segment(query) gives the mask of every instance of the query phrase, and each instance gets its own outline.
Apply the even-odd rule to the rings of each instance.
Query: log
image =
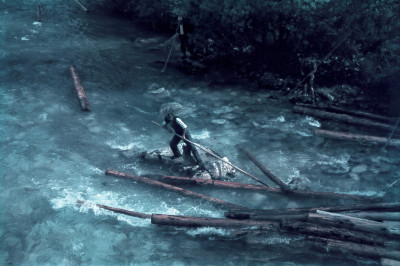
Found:
[[[381,144],[385,144],[387,143],[392,146],[400,147],[400,140],[398,139],[392,139],[388,142],[388,138],[375,136],[356,134],[326,130],[320,129],[315,129],[314,134],[319,136],[336,139],[342,140],[359,141],[374,143]]]
[[[400,202],[396,202],[392,203],[378,203],[364,204],[341,206],[316,207],[304,208],[298,208],[276,209],[255,209],[239,210],[231,209],[224,215],[228,218],[239,219],[254,219],[261,220],[270,215],[296,214],[309,213],[315,213],[317,210],[333,212],[358,211],[369,211],[392,212],[396,212],[400,211]]]
[[[72,79],[73,77],[74,84],[78,97],[81,107],[82,111],[90,111],[89,104],[83,87],[81,84],[79,76],[76,69],[72,64],[70,67],[70,68]]]
[[[114,212],[124,214],[130,216],[141,218],[151,218],[151,215],[137,212],[127,210],[123,209],[116,208],[104,205],[99,204],[95,204],[97,207],[108,210]],[[85,202],[80,200],[77,200],[77,203],[82,204],[86,203]]]
[[[400,260],[400,252],[396,250],[390,250],[386,248],[378,246],[373,246],[353,243],[345,241],[342,241],[310,236],[306,239],[316,242],[321,242],[326,244],[326,248],[323,250],[338,252],[349,252],[354,255],[365,257],[376,258],[380,258],[382,257],[396,260]]]
[[[354,117],[346,114],[340,114],[328,112],[320,110],[317,110],[305,107],[299,106],[297,106],[297,105],[293,107],[293,112],[296,113],[308,115],[325,119],[330,119],[339,121],[351,124],[359,125],[369,127],[373,127],[389,131],[392,130],[393,126],[391,125],[386,124],[378,122],[375,122],[367,119]]]
[[[372,220],[377,221],[400,221],[400,212],[352,212],[348,213],[343,213],[349,216],[354,217]]]
[[[391,232],[389,228],[383,223],[370,220],[353,217],[346,215],[328,212],[318,210],[316,213],[308,213],[308,220],[309,222],[318,224],[325,225],[352,230],[377,234],[384,235],[396,235],[395,233]]]
[[[258,192],[283,194],[287,193],[282,190],[283,189],[276,188],[257,185],[247,184],[227,181],[215,180],[196,178],[185,177],[169,176],[165,176],[161,178],[162,182],[174,185],[193,185],[214,187],[221,188],[236,189],[240,189]],[[329,192],[322,192],[303,190],[291,190],[291,195],[299,196],[304,197],[310,197],[333,198],[331,199],[340,198],[346,198],[358,201],[374,201],[381,200],[377,197],[374,197],[348,194]]]
[[[335,106],[321,106],[309,104],[301,103],[297,103],[295,104],[304,107],[322,110],[326,110],[327,111],[336,113],[352,115],[357,117],[361,117],[370,119],[391,124],[396,122],[396,118],[383,116],[375,114],[362,111],[355,110],[351,110]]]
[[[292,190],[288,185],[283,182],[277,177],[262,165],[248,150],[243,147],[241,147],[241,149],[249,158],[262,172],[283,190],[283,191],[288,193],[292,191]]]
[[[41,6],[38,4],[37,7],[37,20],[40,22],[44,21],[42,19],[42,17],[43,15]]]
[[[187,216],[170,215],[160,214],[152,214],[151,219],[152,224],[172,226],[195,227],[222,227],[226,228],[233,227],[251,227],[256,226],[264,228],[279,228],[279,224],[276,222],[266,221],[238,220],[234,220],[222,218],[199,217]]]
[[[81,7],[83,11],[87,13],[88,12],[90,11],[77,0],[74,1]]]
[[[291,221],[289,222],[285,222],[281,224],[281,228],[291,232],[311,236],[317,236],[331,239],[335,239],[363,244],[384,246],[386,240],[384,237],[375,235],[370,233],[361,232],[350,230],[343,228],[322,226],[320,225],[307,222],[301,222],[297,221],[295,222]]]
[[[116,171],[115,170],[107,169],[105,173],[107,175],[129,179],[139,182],[159,187],[172,191],[176,192],[183,195],[195,198],[199,198],[216,204],[228,208],[236,208],[243,209],[244,207],[234,204],[215,198],[191,191],[157,181],[144,177],[137,176]]]

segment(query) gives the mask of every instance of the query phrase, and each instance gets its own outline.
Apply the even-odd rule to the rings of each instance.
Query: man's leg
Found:
[[[170,143],[170,147],[173,153],[173,158],[177,158],[181,156],[181,154],[177,146],[181,139],[178,136],[174,135],[175,136],[171,139]]]
[[[199,154],[195,146],[192,144],[188,142],[186,142],[186,143],[190,149],[194,158],[198,165],[202,166],[203,164],[203,163]],[[186,135],[186,139],[188,139],[188,140],[193,142],[191,136],[189,132],[187,132]]]

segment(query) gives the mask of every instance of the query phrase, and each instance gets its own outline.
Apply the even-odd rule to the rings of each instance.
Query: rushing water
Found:
[[[152,124],[150,120],[163,121],[159,111],[162,104],[176,102],[185,107],[182,116],[190,127],[194,140],[217,151],[245,170],[266,180],[239,150],[238,145],[246,146],[265,166],[286,182],[296,183],[300,188],[369,195],[382,195],[387,185],[400,177],[398,150],[381,151],[380,147],[326,140],[312,136],[313,128],[322,126],[340,128],[340,125],[292,114],[289,106],[271,98],[269,92],[251,92],[242,85],[211,86],[207,75],[199,77],[188,76],[175,69],[173,63],[179,54],[174,50],[167,72],[161,73],[163,65],[155,62],[166,59],[168,51],[158,46],[168,38],[139,28],[129,20],[110,16],[95,9],[86,15],[73,0],[45,1],[0,0],[0,74],[1,194],[0,265],[60,265],[191,264],[200,265],[241,264],[333,264],[376,263],[376,261],[344,255],[328,255],[305,244],[301,238],[272,234],[262,239],[263,245],[231,235],[229,230],[214,228],[188,229],[160,227],[151,224],[149,220],[134,218],[96,208],[95,203],[142,212],[215,217],[222,217],[225,210],[212,204],[126,180],[120,180],[103,175],[107,168],[140,175],[166,173],[159,166],[144,164],[137,155],[143,151],[167,147],[170,136]],[[237,204],[255,208],[293,207],[318,205],[324,202],[238,191],[192,188],[196,191]],[[91,112],[81,112],[68,68],[71,63],[77,67],[91,107]],[[169,96],[160,98],[146,94],[146,89],[155,82],[169,91]],[[43,22],[36,22],[36,10],[38,2],[43,5]],[[385,197],[390,201],[400,193],[397,185]],[[254,183],[250,178],[237,174],[234,181]],[[90,204],[76,205],[78,199],[88,201]]]

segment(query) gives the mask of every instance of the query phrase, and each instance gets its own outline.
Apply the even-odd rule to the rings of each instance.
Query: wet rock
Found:
[[[357,173],[351,172],[350,175],[351,178],[356,181],[359,181],[360,179],[359,175]]]
[[[222,125],[226,124],[226,119],[213,119],[211,122],[214,124],[218,125]]]
[[[146,96],[157,98],[162,98],[169,97],[170,95],[169,91],[164,88],[165,87],[160,87],[158,84],[154,83],[152,83],[147,89],[145,93]]]
[[[354,173],[358,174],[361,173],[366,172],[368,167],[366,166],[368,165],[363,164],[359,164],[361,165],[358,165],[352,168],[351,172]]]

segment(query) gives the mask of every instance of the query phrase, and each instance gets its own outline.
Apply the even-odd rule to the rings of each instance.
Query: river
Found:
[[[275,234],[262,238],[263,245],[231,235],[229,230],[211,228],[189,229],[161,227],[151,224],[149,220],[125,216],[97,208],[95,203],[141,212],[212,217],[223,217],[224,209],[202,201],[127,180],[120,180],[103,174],[107,168],[138,175],[165,174],[159,166],[144,164],[139,157],[140,152],[168,147],[170,135],[150,122],[164,119],[159,111],[163,104],[176,102],[183,106],[182,118],[189,126],[194,140],[228,157],[233,163],[273,185],[239,150],[238,146],[244,146],[283,181],[313,190],[382,196],[386,186],[400,177],[398,150],[390,148],[385,152],[378,146],[327,140],[313,136],[313,130],[318,127],[356,129],[351,127],[293,114],[290,105],[273,97],[271,92],[248,90],[245,84],[216,85],[206,75],[196,76],[184,74],[173,66],[180,52],[174,51],[166,71],[161,73],[168,50],[158,46],[169,38],[137,26],[130,20],[102,12],[96,6],[87,14],[73,1],[54,1],[0,0],[0,74],[1,193],[0,265],[131,265],[142,264],[165,265],[263,265],[377,264],[375,260],[345,255],[331,255],[313,249],[300,238]],[[230,190],[189,188],[236,204],[254,208],[278,208],[313,206],[336,203]],[[77,68],[91,108],[90,112],[81,111],[69,71],[71,63]],[[153,82],[170,92],[164,97],[156,97],[145,92]],[[233,181],[256,184],[246,176],[237,174]],[[398,185],[385,196],[389,201],[400,194]],[[37,21],[37,3],[43,7],[43,22]],[[82,205],[75,203],[79,199],[89,203]]]

